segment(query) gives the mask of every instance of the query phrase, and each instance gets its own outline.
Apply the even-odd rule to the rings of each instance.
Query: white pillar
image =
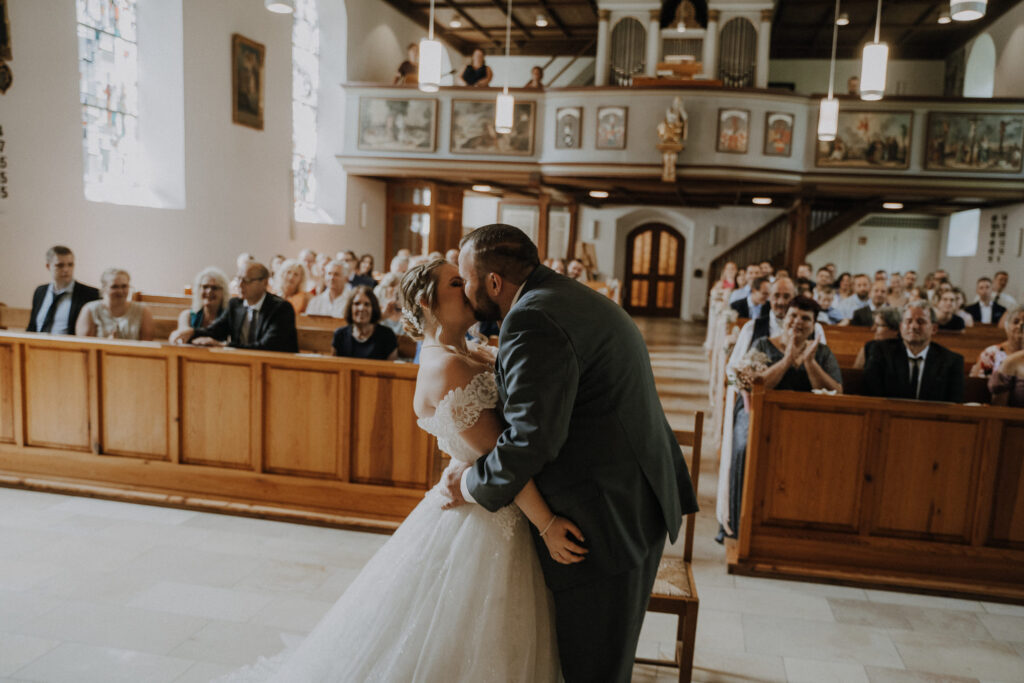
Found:
[[[718,22],[720,15],[720,10],[709,9],[708,14],[708,21],[703,44],[703,53],[702,57],[703,65],[703,73],[708,79],[713,79],[717,78],[717,49]]]
[[[661,48],[660,10],[651,10],[647,34],[645,75],[650,76],[655,76],[658,61],[660,56]]]
[[[595,86],[603,86],[607,85],[610,67],[609,58],[609,25],[610,11],[602,9],[598,11],[598,23],[597,42],[595,66]]]
[[[768,84],[771,29],[772,15],[772,10],[761,10],[761,19],[757,37],[757,62],[755,78],[755,87],[762,88],[766,88]]]

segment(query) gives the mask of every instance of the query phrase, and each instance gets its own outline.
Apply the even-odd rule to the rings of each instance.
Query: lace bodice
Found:
[[[457,387],[448,392],[439,402],[434,415],[430,417],[417,419],[418,425],[424,430],[437,437],[440,449],[457,460],[468,463],[474,462],[481,454],[475,449],[469,446],[461,437],[461,432],[473,426],[479,418],[481,411],[496,408],[498,397],[494,372],[488,370],[476,374],[465,387]]]

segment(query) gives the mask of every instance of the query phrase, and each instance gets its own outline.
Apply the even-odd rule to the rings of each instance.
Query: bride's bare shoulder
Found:
[[[452,389],[468,385],[477,375],[488,370],[487,366],[473,359],[453,353],[441,352],[430,354],[425,357],[421,356],[421,362],[417,377],[415,407],[417,414],[432,413],[438,404]]]

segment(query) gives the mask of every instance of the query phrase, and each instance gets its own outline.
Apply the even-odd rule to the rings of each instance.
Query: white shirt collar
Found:
[[[74,288],[75,282],[73,279],[65,288],[58,290],[56,287],[55,283],[51,282],[51,291],[54,296],[57,296],[66,293],[72,293]]]
[[[266,298],[266,292],[256,304],[251,305],[246,302],[247,309],[252,309],[258,312],[260,311],[263,304]]]
[[[916,359],[926,360],[927,353],[930,348],[930,342],[922,351],[915,355],[905,346],[906,353],[908,359]]]
[[[526,283],[525,279],[524,281],[517,290],[516,294],[510,306],[510,309],[516,305],[520,298]]]

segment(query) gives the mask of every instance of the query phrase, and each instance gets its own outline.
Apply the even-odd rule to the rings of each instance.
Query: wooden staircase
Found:
[[[753,233],[728,249],[711,262],[708,273],[710,288],[717,279],[726,262],[733,261],[741,268],[751,263],[770,261],[776,269],[783,267],[788,268],[791,274],[795,274],[796,266],[806,258],[806,254],[816,249],[858,222],[870,213],[863,203],[852,205],[813,205],[800,200],[786,212],[773,219]]]

